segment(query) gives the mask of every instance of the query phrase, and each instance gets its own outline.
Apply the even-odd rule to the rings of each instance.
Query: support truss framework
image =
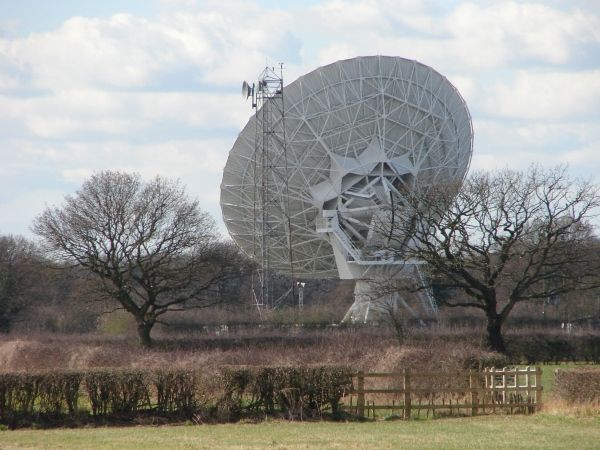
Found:
[[[259,76],[257,84],[252,86],[253,106],[256,110],[255,123],[254,152],[252,156],[252,172],[254,179],[252,187],[253,204],[252,255],[258,266],[256,283],[253,283],[253,295],[256,305],[260,308],[274,308],[280,299],[274,297],[275,291],[273,282],[272,255],[270,249],[278,249],[278,261],[282,259],[287,261],[287,273],[294,274],[290,230],[288,177],[290,176],[287,155],[285,117],[285,108],[282,71],[280,64],[280,74],[276,73],[274,68],[266,67]],[[294,292],[292,279],[290,289],[282,297]]]
[[[464,101],[454,86],[444,77],[429,67],[414,61],[397,57],[371,56],[340,61],[317,69],[301,77],[285,88],[285,115],[271,109],[273,128],[285,131],[285,146],[270,147],[279,154],[271,155],[273,170],[264,179],[271,187],[269,195],[282,197],[285,190],[289,195],[284,207],[272,207],[264,223],[269,225],[270,244],[261,248],[267,252],[271,270],[289,272],[292,251],[295,275],[306,277],[339,276],[343,278],[367,279],[376,270],[371,266],[389,266],[400,262],[388,260],[384,252],[377,252],[378,237],[373,227],[374,219],[417,181],[420,185],[462,179],[470,163],[473,136],[470,116]],[[246,252],[252,255],[256,236],[254,216],[255,198],[253,188],[257,176],[262,176],[255,164],[256,132],[265,110],[264,104],[243,129],[231,150],[224,172],[221,188],[221,204],[225,223],[232,237]]]

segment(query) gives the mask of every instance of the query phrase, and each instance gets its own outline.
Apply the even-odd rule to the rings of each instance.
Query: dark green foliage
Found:
[[[512,362],[519,363],[535,364],[540,363],[554,363],[570,361],[582,361],[594,363],[600,363],[600,335],[596,334],[585,334],[571,335],[564,333],[557,334],[543,333],[537,334],[521,334],[507,337],[507,345],[508,353]]]
[[[573,370],[557,370],[555,377],[555,383],[554,387],[556,395],[570,403],[591,403],[600,404],[600,370],[596,369],[575,369]]]

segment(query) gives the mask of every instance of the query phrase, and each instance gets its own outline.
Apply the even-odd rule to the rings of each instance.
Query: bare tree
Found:
[[[391,225],[387,224],[387,245],[406,260],[412,259],[425,263],[429,276],[439,288],[462,292],[461,297],[453,296],[440,299],[441,303],[449,307],[469,307],[481,309],[487,318],[487,339],[490,349],[506,352],[502,331],[502,326],[514,307],[521,302],[545,298],[577,290],[591,289],[598,286],[599,256],[589,222],[600,204],[599,188],[590,182],[570,179],[564,167],[548,170],[532,167],[526,172],[504,171],[471,175],[462,185],[440,186],[408,195],[393,211]],[[417,290],[423,286],[404,286]]]
[[[43,239],[50,255],[61,262],[65,261],[87,269],[99,279],[102,291],[119,303],[118,309],[124,309],[135,317],[140,344],[149,347],[152,343],[150,334],[153,327],[165,313],[193,307],[208,307],[220,302],[219,287],[225,280],[240,276],[239,256],[235,246],[218,241],[213,221],[208,214],[200,210],[197,201],[190,200],[179,183],[157,177],[148,182],[143,182],[138,175],[109,171],[104,171],[91,176],[74,195],[66,196],[64,206],[48,208],[34,220],[33,231]]]

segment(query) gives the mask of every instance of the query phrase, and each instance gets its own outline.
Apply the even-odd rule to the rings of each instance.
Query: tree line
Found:
[[[145,181],[138,175],[112,171],[104,171],[91,175],[73,195],[67,195],[61,205],[46,208],[34,221],[31,229],[40,239],[38,245],[16,236],[0,236],[0,331],[6,331],[30,298],[38,298],[42,303],[67,292],[75,292],[102,302],[110,310],[122,309],[134,318],[140,343],[145,346],[152,345],[151,331],[170,312],[202,308],[241,299],[240,287],[252,272],[252,262],[241,253],[236,246],[218,236],[214,222],[185,191],[179,182],[159,177]],[[484,312],[487,328],[487,343],[492,350],[505,351],[502,328],[510,314],[519,304],[600,287],[598,240],[595,234],[595,220],[600,200],[598,188],[593,182],[571,178],[564,167],[546,170],[533,166],[526,172],[502,171],[473,174],[462,183],[416,186],[401,192],[401,199],[374,220],[380,241],[376,244],[406,261],[418,261],[426,274],[427,284],[408,279],[374,280],[380,295],[392,292],[412,292],[433,287],[437,304],[450,308],[473,308]]]

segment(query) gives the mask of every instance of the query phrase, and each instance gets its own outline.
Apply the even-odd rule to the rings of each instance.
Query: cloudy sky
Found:
[[[537,1],[365,0],[220,1],[182,0],[0,0],[0,232],[30,235],[29,224],[45,205],[58,204],[65,194],[74,192],[89,174],[104,169],[135,171],[148,178],[157,174],[180,178],[194,197],[220,222],[218,201],[221,172],[234,139],[252,112],[249,104],[241,100],[240,81],[254,79],[266,64],[285,63],[284,78],[289,82],[321,65],[360,55],[382,54],[417,59],[445,75],[463,93],[471,112],[476,133],[472,169],[523,168],[534,162],[549,165],[567,162],[573,174],[600,178],[600,0]]]

